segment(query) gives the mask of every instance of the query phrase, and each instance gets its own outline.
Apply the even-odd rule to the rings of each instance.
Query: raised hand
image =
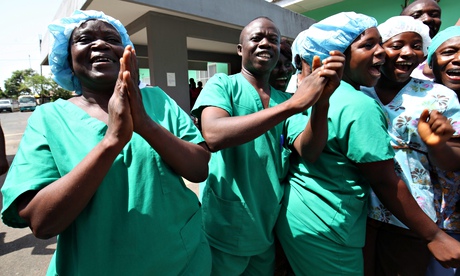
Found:
[[[125,72],[120,68],[117,81],[115,86],[114,91],[109,101],[108,108],[108,128],[106,134],[106,138],[115,139],[115,143],[119,144],[123,147],[131,139],[133,130],[133,122],[131,114],[131,109],[129,104],[128,93],[128,86],[125,80],[128,76],[127,72]]]
[[[322,67],[318,67],[320,76],[326,78],[327,82],[324,87],[322,94],[318,101],[319,103],[324,102],[328,103],[330,97],[340,84],[342,78],[344,67],[345,60],[345,56],[339,51],[330,51],[330,57],[323,60],[323,64]],[[315,70],[315,58],[313,61],[313,70]]]
[[[135,51],[131,46],[127,46],[123,54],[123,58],[121,60],[120,69],[124,72],[124,76],[123,80],[127,87],[129,102],[133,124],[134,131],[142,136],[145,131],[148,131],[148,125],[146,122],[151,119],[147,114],[144,107],[141,94],[139,86],[138,66]]]
[[[289,101],[289,102],[293,104],[292,108],[297,112],[301,112],[307,109],[311,106],[315,104],[320,97],[322,93],[324,86],[327,82],[325,78],[321,77],[318,72],[317,68],[313,68],[312,72],[310,74],[310,66],[302,58],[302,70],[301,74],[298,74],[298,86],[296,91]],[[320,63],[319,57],[315,57],[315,66],[321,66]]]
[[[137,85],[139,84],[139,73],[137,60],[135,50],[134,50],[130,45],[126,46],[125,51],[123,55],[123,62],[120,64],[123,71],[127,71],[130,72],[132,82]]]
[[[319,56],[314,56],[313,60],[312,61],[312,71],[314,71],[320,67],[321,67],[321,61]]]
[[[331,51],[331,56],[323,60],[323,66],[318,57],[314,57],[312,67],[312,73],[306,71],[310,68],[303,59],[302,62],[302,72],[300,75],[302,79],[299,84],[298,89],[291,99],[294,103],[294,108],[300,112],[315,104],[318,100],[322,103],[328,104],[328,101],[330,96],[340,84],[340,81],[342,77],[345,58],[341,52],[337,51]]]
[[[431,114],[426,108],[420,116],[418,124],[418,131],[421,138],[428,146],[437,146],[442,144],[448,141],[452,136],[455,132],[449,120],[439,112],[435,110],[431,111]]]

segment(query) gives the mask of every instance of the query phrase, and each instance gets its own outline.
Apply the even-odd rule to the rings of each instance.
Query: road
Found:
[[[45,240],[41,240],[34,237],[29,228],[19,229],[9,227],[0,222],[0,275],[5,276],[15,275],[20,276],[32,276],[45,275],[50,260],[56,248],[56,238]],[[17,150],[20,141],[27,124],[27,120],[32,113],[27,111],[23,113],[19,112],[8,113],[2,112],[0,115],[0,120],[5,136],[7,157],[10,165]],[[192,183],[184,180],[189,188],[198,194],[198,184]],[[4,184],[5,174],[0,177],[0,187]],[[2,204],[2,198],[0,195],[0,204]]]
[[[48,264],[56,247],[56,239],[42,240],[36,238],[31,234],[31,230],[27,228],[20,229],[7,227],[0,221],[0,275],[10,276],[8,275],[28,276],[45,275]],[[32,113],[30,112],[18,112],[8,113],[2,112],[0,115],[1,124],[5,135],[7,157],[10,164],[16,152],[27,123],[27,120]],[[0,188],[4,183],[5,175],[0,177]]]

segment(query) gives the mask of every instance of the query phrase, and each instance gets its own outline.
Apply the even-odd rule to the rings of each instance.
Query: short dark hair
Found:
[[[274,21],[270,18],[266,16],[259,16],[257,17],[252,20],[241,30],[239,38],[239,43],[242,43],[242,36],[247,26],[253,22],[260,19],[265,19],[272,22],[274,25]],[[279,29],[276,27],[278,29],[278,33],[279,33]]]
[[[292,60],[292,56],[291,43],[287,38],[283,37],[280,42],[280,54],[284,55],[288,60]]]

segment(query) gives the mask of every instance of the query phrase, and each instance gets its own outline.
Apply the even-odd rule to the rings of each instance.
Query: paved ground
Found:
[[[56,239],[43,240],[37,239],[32,235],[29,228],[19,229],[7,227],[0,221],[0,275],[8,276],[13,275],[26,276],[45,275],[48,263],[56,247]],[[12,113],[0,113],[0,118],[6,141],[6,147],[7,157],[10,163],[16,153],[18,145],[25,128],[27,119],[32,114],[28,112],[23,113],[19,112],[14,112]],[[6,175],[0,176],[0,186],[2,186]]]
[[[38,239],[33,236],[29,228],[21,229],[7,227],[0,221],[0,275],[5,276],[15,275],[20,276],[32,276],[45,275],[48,264],[56,248],[56,238],[45,240]],[[17,112],[12,113],[0,113],[0,121],[5,134],[6,144],[6,150],[10,164],[15,154],[26,125],[28,117],[32,114],[29,112],[23,113]],[[198,184],[191,183],[186,181],[186,183],[196,194],[198,191]],[[0,187],[4,184],[5,174],[0,177]],[[2,205],[2,199],[0,196],[0,208]]]

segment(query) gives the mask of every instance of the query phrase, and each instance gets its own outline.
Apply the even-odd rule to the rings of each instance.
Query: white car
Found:
[[[10,99],[0,99],[0,112],[7,111],[11,112],[20,110],[19,109],[19,105],[18,101]]]

